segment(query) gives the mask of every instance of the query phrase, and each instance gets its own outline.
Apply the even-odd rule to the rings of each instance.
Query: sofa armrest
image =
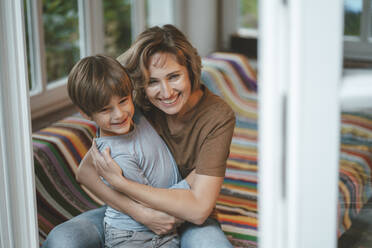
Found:
[[[97,128],[93,122],[86,120],[79,116],[72,116],[56,122],[49,126],[33,133],[32,137],[34,156],[35,178],[40,239],[44,239],[53,227],[87,210],[99,207],[102,203],[99,199],[86,189],[82,187],[75,179],[75,174],[81,160],[90,147]]]

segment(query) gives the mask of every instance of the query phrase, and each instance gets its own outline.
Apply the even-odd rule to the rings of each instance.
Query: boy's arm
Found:
[[[165,234],[173,230],[182,221],[163,212],[148,208],[129,198],[125,195],[109,187],[101,180],[92,164],[91,148],[81,162],[76,177],[77,181],[81,183],[107,204],[112,207],[122,212],[127,214],[150,229],[157,234]]]

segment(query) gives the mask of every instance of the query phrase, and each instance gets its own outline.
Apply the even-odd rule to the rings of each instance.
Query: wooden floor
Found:
[[[357,218],[352,224],[351,228],[344,233],[340,238],[338,244],[338,248],[372,248],[372,200],[371,198],[363,208],[357,217]]]

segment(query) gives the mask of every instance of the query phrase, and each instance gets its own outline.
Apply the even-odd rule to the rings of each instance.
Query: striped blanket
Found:
[[[338,213],[339,225],[338,234],[340,235],[351,226],[352,221],[360,211],[364,205],[372,195],[371,181],[372,165],[372,113],[348,113],[342,113],[341,138],[341,148],[339,162],[339,196]]]
[[[46,236],[51,230],[55,226],[85,211],[98,207],[102,203],[88,191],[80,187],[75,178],[76,171],[81,160],[91,145],[93,136],[95,135],[96,127],[92,122],[85,120],[80,117],[69,117],[51,125],[33,134],[33,143],[35,174],[36,194],[38,215],[39,237],[40,244],[45,240]]]
[[[235,247],[257,247],[258,226],[257,213],[257,130],[257,90],[256,75],[253,69],[249,64],[247,59],[242,55],[226,53],[215,53],[203,59],[202,82],[212,91],[223,98],[233,109],[236,115],[236,125],[230,150],[230,154],[227,163],[227,168],[224,181],[220,195],[217,201],[218,219],[221,224],[223,230]]]
[[[215,53],[203,59],[202,81],[211,90],[222,97],[235,110],[237,121],[227,165],[226,174],[220,195],[217,201],[218,218],[224,231],[235,247],[257,247],[258,225],[257,196],[257,87],[255,71],[244,56],[228,53]],[[92,138],[95,134],[96,128],[94,124],[77,116],[71,116],[33,134],[33,138],[40,242],[44,240],[49,231],[56,225],[84,211],[100,206],[103,203],[87,190],[77,183],[74,176],[79,163],[91,144]],[[339,217],[339,236],[349,227],[353,219],[371,196],[370,176],[372,165],[372,115],[361,113],[342,113],[342,123],[340,161],[339,201],[338,209]]]

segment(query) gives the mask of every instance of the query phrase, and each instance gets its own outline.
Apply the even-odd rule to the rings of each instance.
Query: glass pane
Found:
[[[79,37],[78,12],[78,5],[77,0],[43,0],[43,23],[44,29],[46,68],[47,66],[47,80],[48,84],[53,81],[66,77],[73,66],[80,58]]]
[[[156,25],[161,26],[165,24],[174,24],[173,15],[173,0],[147,0],[147,23],[148,27],[154,26]]]
[[[344,11],[345,21],[344,30],[344,34],[350,36],[360,36],[361,32],[361,20],[362,12],[363,0],[344,0]]]
[[[239,18],[238,22],[239,28],[256,29],[258,28],[258,15],[257,0],[240,0],[239,13]]]
[[[105,37],[104,41],[105,45],[105,53],[114,57],[118,56],[126,50],[130,46],[132,33],[131,26],[131,0],[103,0],[104,12],[104,23]]]

